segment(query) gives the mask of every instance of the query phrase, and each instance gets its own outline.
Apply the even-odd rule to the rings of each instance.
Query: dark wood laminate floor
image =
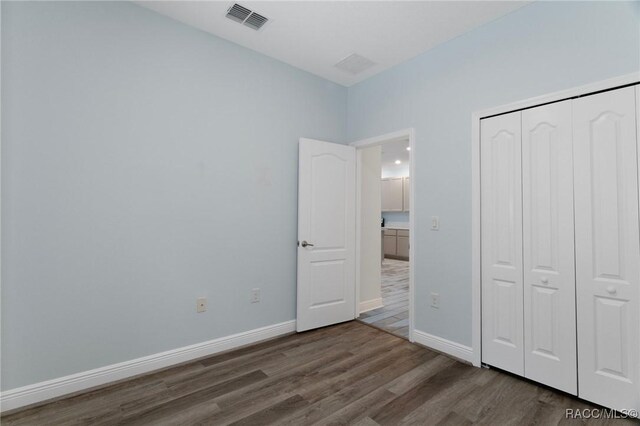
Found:
[[[565,419],[565,408],[580,409],[593,407],[577,399],[494,370],[474,368],[385,332],[354,321],[322,329],[284,337],[186,364],[3,417],[2,425],[118,425],[223,425],[308,425],[351,424],[364,426],[413,424],[418,425],[464,425],[583,424]],[[607,421],[591,421],[595,424],[607,424]],[[632,423],[619,420],[616,424]]]
[[[383,302],[383,307],[366,312],[360,314],[358,320],[362,321],[373,326],[384,330],[401,337],[408,339],[409,329],[409,309],[408,305],[409,293],[409,261],[405,261],[385,258],[382,263],[381,276],[381,294]]]

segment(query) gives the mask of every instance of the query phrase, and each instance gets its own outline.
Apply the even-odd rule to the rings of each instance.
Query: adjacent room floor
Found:
[[[384,306],[380,308],[369,311],[360,314],[359,320],[404,338],[408,338],[408,333],[409,329],[408,324],[409,312],[408,308],[409,290],[409,262],[400,260],[389,259],[385,258],[382,264],[382,287],[381,292]]]
[[[226,424],[265,425],[356,424],[360,425],[441,424],[462,424],[511,425],[534,424],[554,425],[565,422],[565,410],[596,408],[575,398],[495,370],[476,368],[369,326],[354,321],[321,329],[287,336],[168,369],[3,417],[2,425],[29,425],[104,424],[151,425],[179,424],[218,425]],[[617,426],[626,423],[617,419]]]

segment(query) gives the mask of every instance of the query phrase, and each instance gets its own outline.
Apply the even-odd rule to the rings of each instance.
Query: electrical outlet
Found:
[[[260,288],[255,288],[251,290],[251,303],[259,303],[260,301]]]
[[[440,305],[440,298],[439,293],[437,293],[431,292],[431,307],[434,308],[439,309]]]
[[[207,309],[207,300],[205,297],[201,297],[197,299],[196,308],[197,313],[202,313],[206,311]]]
[[[437,216],[432,216],[431,221],[431,230],[437,231],[438,229],[439,231],[439,217]]]

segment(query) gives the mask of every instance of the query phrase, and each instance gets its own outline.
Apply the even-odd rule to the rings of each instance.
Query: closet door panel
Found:
[[[489,364],[520,375],[524,375],[523,346],[522,243],[521,145],[521,125],[520,112],[516,112],[481,120],[481,219],[482,267],[482,361]]]
[[[574,100],[573,104],[576,246],[579,397],[619,410],[640,408],[639,375],[639,331],[640,241],[638,207],[638,185],[635,94],[633,86]]]
[[[564,101],[522,111],[523,225],[524,290],[525,377],[577,395],[575,296],[574,236],[571,101]]]

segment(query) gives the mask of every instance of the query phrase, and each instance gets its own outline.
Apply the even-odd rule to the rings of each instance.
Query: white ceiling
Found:
[[[526,5],[528,1],[291,1],[237,1],[241,5],[271,19],[259,32],[224,17],[227,11],[234,1],[177,1],[136,1],[139,5],[264,54],[342,85],[350,86],[466,32]],[[356,75],[337,69],[334,65],[354,52],[376,63],[373,67]]]
[[[409,145],[409,140],[404,138],[399,140],[386,142],[382,144],[381,148],[382,152],[381,157],[381,173],[382,177],[409,176],[409,168],[410,152],[406,149]],[[395,164],[395,160],[400,160],[401,164]]]

